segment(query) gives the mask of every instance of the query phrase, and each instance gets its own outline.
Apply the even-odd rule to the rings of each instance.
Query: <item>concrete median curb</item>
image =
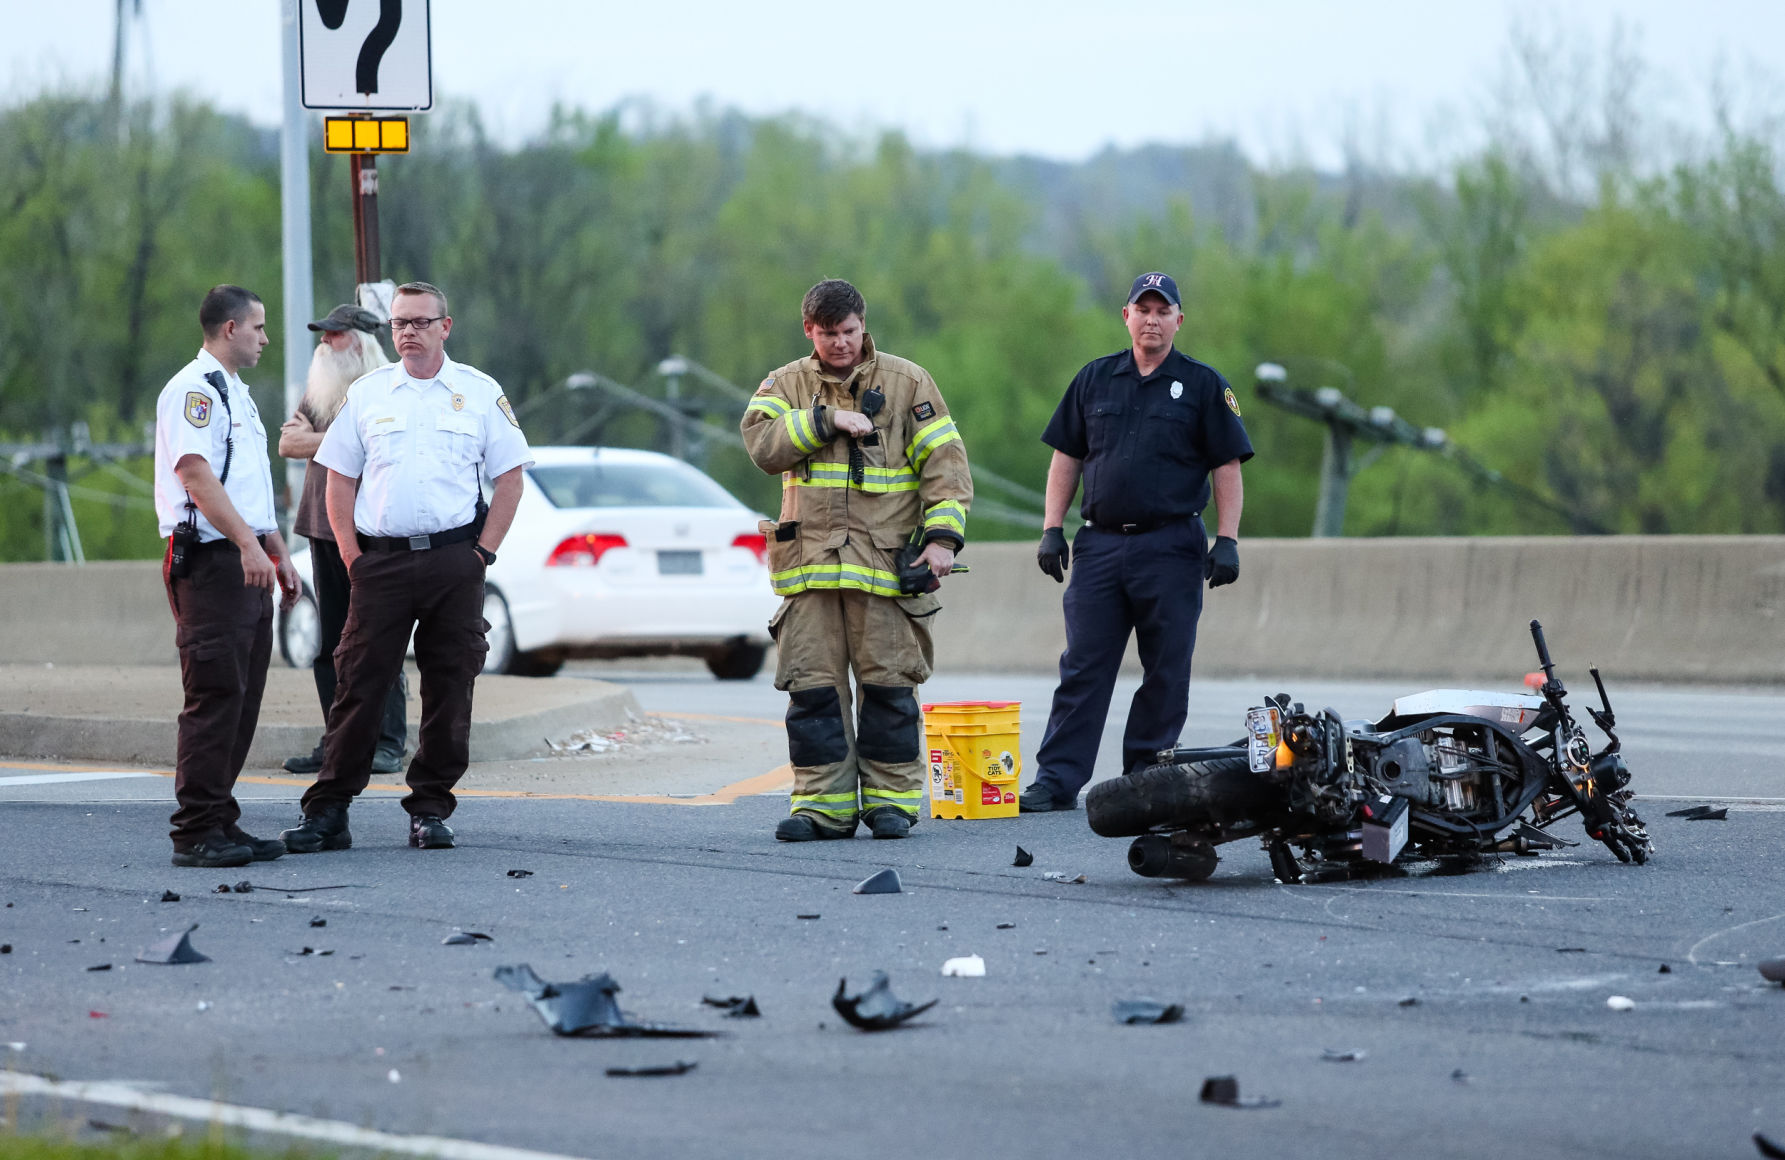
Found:
[[[182,701],[178,670],[170,666],[63,666],[37,664],[0,666],[0,751],[7,756],[172,767],[175,760],[176,720]],[[611,730],[622,726],[640,711],[629,689],[595,680],[540,681],[528,678],[495,676],[478,679],[470,743],[473,763],[512,760],[549,754],[548,742],[584,730]],[[286,757],[309,752],[321,735],[321,712],[310,671],[276,668],[270,673],[259,726],[245,766],[251,769],[276,768]],[[413,750],[419,703],[410,696],[410,745]]]

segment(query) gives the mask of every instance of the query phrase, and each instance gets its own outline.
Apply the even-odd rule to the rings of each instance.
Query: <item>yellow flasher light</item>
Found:
[[[406,118],[326,117],[324,121],[324,144],[326,153],[407,153],[410,145],[408,122]]]

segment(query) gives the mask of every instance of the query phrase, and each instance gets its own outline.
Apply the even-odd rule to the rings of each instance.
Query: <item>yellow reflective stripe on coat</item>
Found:
[[[901,595],[897,574],[845,563],[808,565],[771,574],[772,590],[779,595],[793,595],[812,589],[853,589],[879,595],[896,597]]]
[[[915,470],[920,470],[936,447],[960,438],[957,430],[950,417],[944,416],[917,430],[906,449],[906,458]]]
[[[757,396],[752,399],[745,410],[757,410],[765,412],[772,418],[778,418],[793,410],[792,405],[784,400],[773,396]]]
[[[796,450],[808,455],[823,445],[815,429],[812,414],[807,410],[790,411],[784,417],[787,433]]]
[[[964,540],[964,524],[966,513],[964,506],[957,501],[945,500],[933,505],[927,510],[924,520],[925,529],[941,529],[953,531]]]
[[[920,480],[910,469],[900,468],[863,467],[863,481],[858,484],[852,480],[849,465],[839,463],[811,463],[809,479],[796,475],[788,481],[792,486],[826,488],[840,488],[851,487],[867,493],[887,493],[919,490]]]

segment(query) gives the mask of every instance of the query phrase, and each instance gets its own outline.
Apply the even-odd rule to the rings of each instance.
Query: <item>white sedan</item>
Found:
[[[485,610],[490,648],[484,672],[550,676],[569,658],[698,655],[719,679],[748,680],[760,670],[770,643],[765,626],[780,600],[771,593],[766,564],[767,542],[756,523],[762,518],[693,466],[657,452],[624,448],[534,447],[535,464],[526,470],[517,516],[487,577]],[[319,633],[308,548],[293,554],[305,590],[297,607],[275,625],[280,650],[293,667],[308,667],[315,655]]]

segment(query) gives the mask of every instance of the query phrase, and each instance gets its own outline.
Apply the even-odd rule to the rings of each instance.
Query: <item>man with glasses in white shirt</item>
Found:
[[[419,848],[451,848],[456,835],[446,822],[456,805],[452,789],[468,767],[473,684],[485,660],[484,576],[512,522],[522,489],[522,471],[534,462],[511,407],[495,379],[447,357],[443,348],[452,328],[445,292],[421,281],[396,288],[390,323],[400,361],[358,379],[313,459],[328,470],[327,516],[351,579],[348,617],[336,652],[337,690],[325,733],[323,769],[302,798],[303,822],[280,835],[293,854],[349,848],[348,806],[367,784],[386,693],[402,665],[412,628],[420,678],[421,724],[402,805],[410,817],[409,844]],[[487,508],[482,497],[480,470],[495,480]]]

